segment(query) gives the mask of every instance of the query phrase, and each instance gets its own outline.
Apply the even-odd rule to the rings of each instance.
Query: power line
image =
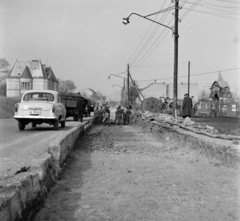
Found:
[[[240,20],[240,19],[236,18],[223,15],[218,13],[208,12],[197,10],[192,10],[192,11],[201,13],[210,15],[220,17],[227,18],[235,20]]]
[[[147,58],[146,56],[144,60],[144,58],[151,48],[156,44],[157,40],[159,40],[161,36],[166,30],[167,29],[164,29],[159,36],[148,50],[142,57],[138,63],[137,63],[138,65],[141,61],[141,64],[150,56],[157,47],[163,40],[166,36],[168,34],[166,33],[162,39],[160,41],[154,49],[153,47],[153,49],[147,56]],[[184,0],[186,1],[179,7],[181,8],[188,0]],[[168,24],[166,25],[169,25],[173,19],[173,17]],[[165,20],[169,13],[168,13],[164,20]],[[136,67],[135,70],[137,69]]]
[[[205,75],[219,72],[223,72],[235,70],[240,69],[240,67],[236,68],[221,70],[216,71],[201,73],[195,74],[191,74],[191,78],[193,76]],[[138,82],[150,81],[157,80],[163,80],[172,79],[172,77],[167,77],[169,78],[160,78],[158,79],[154,78],[156,79],[142,80],[138,80]],[[188,77],[188,75],[181,75],[183,76],[178,76],[178,78]]]
[[[153,24],[152,22],[151,24],[144,36],[139,44],[134,52],[130,58],[128,63],[130,63],[130,61],[134,55],[137,51],[140,46],[148,33],[151,28]],[[166,1],[167,0],[165,0],[163,4],[160,9],[160,11],[163,7]],[[156,15],[155,19],[159,16],[157,15]]]
[[[194,4],[184,13],[180,19],[182,20],[183,18],[187,16],[187,14],[189,14],[192,10],[192,9],[196,7],[197,5],[201,0],[196,0]]]
[[[156,25],[154,29],[144,44],[141,49],[132,61],[131,63],[134,64],[134,63],[139,57],[148,45],[149,43],[152,39],[158,30],[159,30],[160,26],[158,25]],[[159,22],[163,22],[164,22],[164,21],[166,17],[164,19],[165,14],[165,12],[161,18],[160,18]],[[172,3],[169,4],[169,5],[170,6]],[[170,10],[168,13],[169,15]],[[165,5],[165,2],[164,3]],[[163,21],[162,20],[163,18]]]

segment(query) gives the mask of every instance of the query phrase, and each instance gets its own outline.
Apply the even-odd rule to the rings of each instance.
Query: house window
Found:
[[[31,82],[21,82],[21,89],[27,90],[31,89]]]

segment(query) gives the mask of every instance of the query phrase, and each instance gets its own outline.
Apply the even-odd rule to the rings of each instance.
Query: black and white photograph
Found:
[[[240,0],[0,0],[0,221],[240,221]]]

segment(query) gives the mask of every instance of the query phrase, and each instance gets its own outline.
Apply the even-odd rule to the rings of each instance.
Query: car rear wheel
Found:
[[[65,126],[65,120],[61,122],[61,127],[64,128]]]
[[[18,121],[18,126],[19,130],[24,130],[25,128],[25,123],[21,121]]]
[[[36,127],[36,123],[34,122],[32,122],[32,127],[35,128]]]
[[[53,125],[54,129],[54,130],[58,130],[59,128],[59,120],[55,120]]]

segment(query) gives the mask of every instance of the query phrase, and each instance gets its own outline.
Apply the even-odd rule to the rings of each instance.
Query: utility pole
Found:
[[[130,103],[129,100],[129,96],[130,98],[129,93],[129,86],[130,88],[129,81],[130,72],[129,68],[129,64],[127,64],[127,94],[128,98],[127,103],[128,108]]]
[[[175,17],[174,34],[174,81],[173,101],[173,116],[176,117],[177,115],[177,107],[178,89],[178,37],[179,39],[178,31],[179,13],[179,0],[175,0]]]
[[[190,61],[188,61],[188,92],[190,98]]]

